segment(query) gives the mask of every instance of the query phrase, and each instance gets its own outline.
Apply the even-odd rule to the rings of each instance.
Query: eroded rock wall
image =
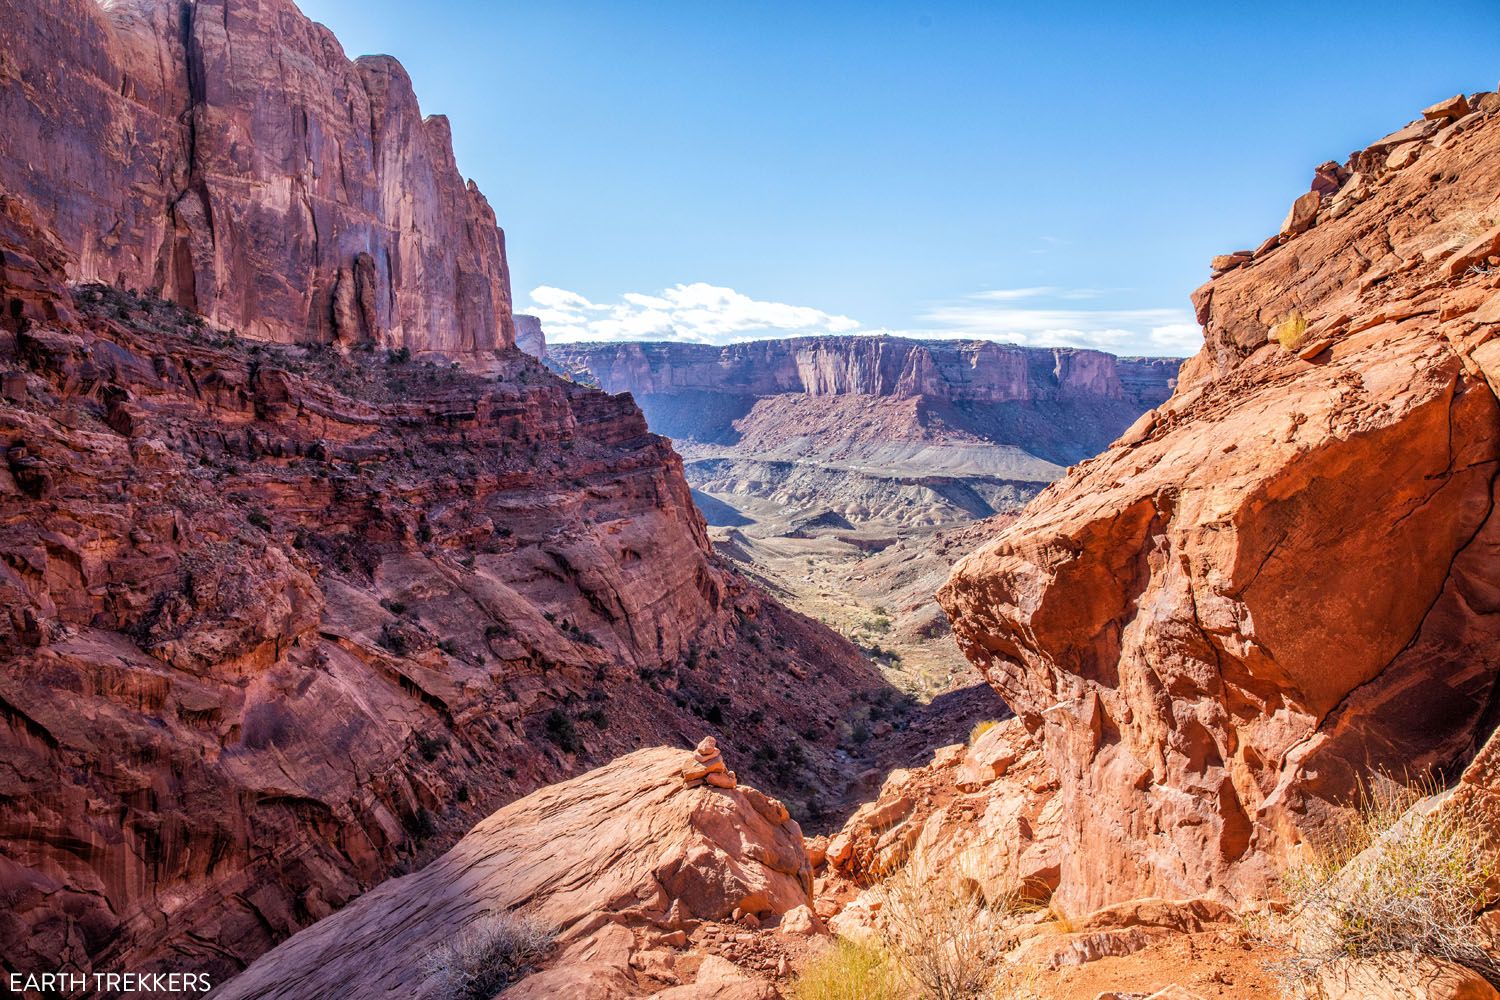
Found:
[[[748,778],[798,796],[838,796],[850,777],[832,742],[861,699],[885,687],[856,649],[830,631],[783,608],[714,559],[676,456],[629,401],[557,379],[519,351],[505,351],[487,376],[366,354],[246,341],[170,304],[102,286],[63,287],[70,253],[16,197],[0,196],[0,899],[0,962],[7,970],[193,968],[221,977],[391,875],[426,862],[481,817],[514,797],[646,744],[689,745],[714,732]]]
[[[1039,496],[1000,537],[960,563],[939,597],[966,652],[1042,742],[1059,780],[1068,840],[1058,894],[1071,913],[1138,896],[1253,898],[1267,891],[1278,865],[1299,843],[1323,837],[1372,770],[1454,775],[1493,729],[1500,628],[1500,528],[1494,504],[1500,449],[1500,256],[1500,118],[1465,103],[1463,113],[1417,122],[1340,165],[1326,163],[1279,233],[1259,248],[1215,259],[1217,277],[1194,296],[1207,341],[1170,400],[1145,416],[1106,453],[1077,467]],[[1473,105],[1494,109],[1493,94]]]
[[[328,29],[305,18],[289,0],[3,0],[0,4],[0,119],[6,123],[6,147],[0,158],[0,189],[22,196],[74,254],[67,276],[151,290],[247,336],[285,343],[375,344],[482,368],[515,339],[504,237],[485,198],[456,168],[447,119],[421,114],[410,80],[396,59],[379,55],[351,61]]]
[[[827,336],[751,342],[720,347],[664,343],[558,344],[548,348],[555,363],[565,368],[591,372],[606,390],[644,395],[701,391],[752,396],[798,393],[814,396],[852,394],[907,397],[920,395],[943,401],[990,403],[1085,397],[1131,401],[1147,408],[1167,397],[1178,365],[1175,359],[1116,358],[1102,352],[1064,348],[1036,349],[978,341],[919,341],[893,337]]]

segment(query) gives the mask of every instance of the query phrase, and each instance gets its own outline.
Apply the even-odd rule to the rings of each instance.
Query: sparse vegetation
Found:
[[[544,732],[547,738],[565,752],[576,754],[584,748],[572,718],[559,708],[554,708],[547,714],[544,725]]]
[[[380,645],[389,651],[399,656],[407,654],[410,650],[410,642],[406,635],[398,629],[393,629],[388,623],[383,625],[379,641]]]
[[[900,971],[917,989],[919,995],[934,1000],[974,1000],[990,996],[1008,967],[1005,954],[1016,946],[1016,939],[1001,926],[1006,916],[1015,911],[1013,898],[988,902],[976,881],[966,876],[959,865],[940,870],[920,860],[912,860],[886,882],[887,896],[884,907],[886,945]]]
[[[1362,795],[1358,816],[1309,861],[1289,869],[1282,882],[1291,909],[1272,931],[1293,950],[1293,957],[1274,967],[1288,996],[1317,996],[1320,972],[1342,960],[1411,961],[1427,956],[1470,968],[1494,982],[1500,982],[1500,964],[1483,948],[1477,916],[1486,899],[1486,885],[1497,873],[1496,861],[1486,849],[1485,831],[1462,813],[1420,800],[1432,787],[1408,788],[1385,779]]]
[[[468,926],[454,940],[440,947],[426,958],[422,966],[429,977],[426,995],[436,1000],[487,1000],[523,978],[551,949],[555,934],[533,918],[507,913],[489,915]]]
[[[1294,352],[1300,348],[1305,340],[1308,324],[1305,318],[1298,312],[1294,312],[1286,318],[1274,325],[1270,332],[1270,338],[1278,342],[1283,349],[1290,352]]]
[[[414,735],[415,745],[421,757],[428,762],[434,761],[450,744],[448,737],[442,734],[429,734],[418,730]]]
[[[998,720],[982,720],[974,725],[969,735],[968,741],[971,746],[977,742],[984,734],[995,727],[1000,724]]]
[[[876,946],[839,938],[833,945],[810,961],[797,978],[794,995],[799,1000],[897,1000],[903,996],[897,973],[889,956]]]

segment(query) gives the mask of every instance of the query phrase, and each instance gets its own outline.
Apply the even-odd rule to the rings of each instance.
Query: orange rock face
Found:
[[[172,305],[101,286],[62,287],[69,254],[17,199],[0,195],[0,776],[0,963],[12,969],[189,967],[223,975],[392,874],[434,856],[481,816],[527,791],[648,743],[691,746],[711,731],[745,776],[768,788],[837,795],[850,780],[833,744],[841,721],[881,682],[849,643],[770,600],[714,560],[676,456],[629,400],[560,381],[514,348],[500,353],[489,377],[374,354],[245,342]]]
[[[1206,347],[1186,365],[1176,394],[1098,458],[1081,464],[1042,494],[1003,535],[961,563],[939,597],[965,650],[1044,746],[1058,777],[1067,842],[1058,894],[1070,912],[1136,897],[1216,895],[1233,903],[1264,893],[1285,849],[1319,836],[1372,768],[1457,773],[1492,727],[1500,627],[1500,519],[1493,515],[1500,446],[1500,258],[1493,257],[1500,234],[1500,118],[1454,106],[1454,117],[1415,123],[1315,179],[1316,204],[1299,199],[1294,230],[1266,244],[1194,295]],[[1412,142],[1399,168],[1387,166],[1387,149]]]
[[[306,19],[289,0],[128,0],[102,5],[92,0],[0,0],[0,119],[6,123],[6,150],[0,158],[0,189],[22,195],[75,256],[68,277],[149,289],[249,336],[287,343],[376,343],[482,368],[515,339],[503,235],[483,195],[457,172],[446,118],[421,114],[408,76],[390,56],[348,59],[329,30]]]

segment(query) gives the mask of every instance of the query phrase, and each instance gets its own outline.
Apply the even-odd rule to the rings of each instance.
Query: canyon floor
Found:
[[[933,596],[957,560],[1012,519],[1010,515],[996,515],[981,521],[940,526],[913,526],[872,523],[823,526],[806,524],[817,517],[791,511],[771,502],[699,492],[699,506],[713,511],[737,503],[736,526],[709,525],[715,549],[789,606],[833,628],[865,652],[894,686],[919,701],[928,702],[937,694],[983,681],[954,643],[948,621]]]

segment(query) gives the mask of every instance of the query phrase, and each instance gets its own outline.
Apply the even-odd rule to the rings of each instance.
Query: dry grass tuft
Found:
[[[1275,340],[1285,351],[1294,352],[1302,346],[1306,338],[1306,333],[1308,326],[1306,319],[1298,312],[1293,312],[1290,316],[1273,326],[1270,332],[1270,339]]]
[[[503,913],[485,917],[462,930],[457,937],[428,956],[423,966],[428,978],[426,997],[432,1000],[487,1000],[516,982],[533,969],[552,947],[554,933],[530,917]]]
[[[1008,965],[1006,957],[1018,942],[1001,924],[1014,909],[1011,899],[988,903],[974,880],[965,876],[958,866],[938,871],[920,862],[912,862],[886,882],[887,897],[883,910],[887,946],[899,969],[916,988],[918,995],[935,1000],[972,1000],[993,995]]]
[[[1282,882],[1291,910],[1276,929],[1291,948],[1294,956],[1274,967],[1289,996],[1317,996],[1319,976],[1335,963],[1348,959],[1381,961],[1428,956],[1469,968],[1494,982],[1500,982],[1500,963],[1483,946],[1477,917],[1487,898],[1487,884],[1497,871],[1482,831],[1467,817],[1419,801],[1431,787],[1412,789],[1385,783],[1380,791],[1365,791],[1357,819],[1311,861],[1288,870]]]
[[[799,1000],[900,1000],[903,996],[896,971],[889,956],[878,946],[839,938],[832,946],[811,960],[798,976],[794,988],[794,996]]]
[[[974,725],[969,735],[968,741],[971,746],[977,742],[984,734],[995,727],[1000,724],[998,720],[982,720]]]

